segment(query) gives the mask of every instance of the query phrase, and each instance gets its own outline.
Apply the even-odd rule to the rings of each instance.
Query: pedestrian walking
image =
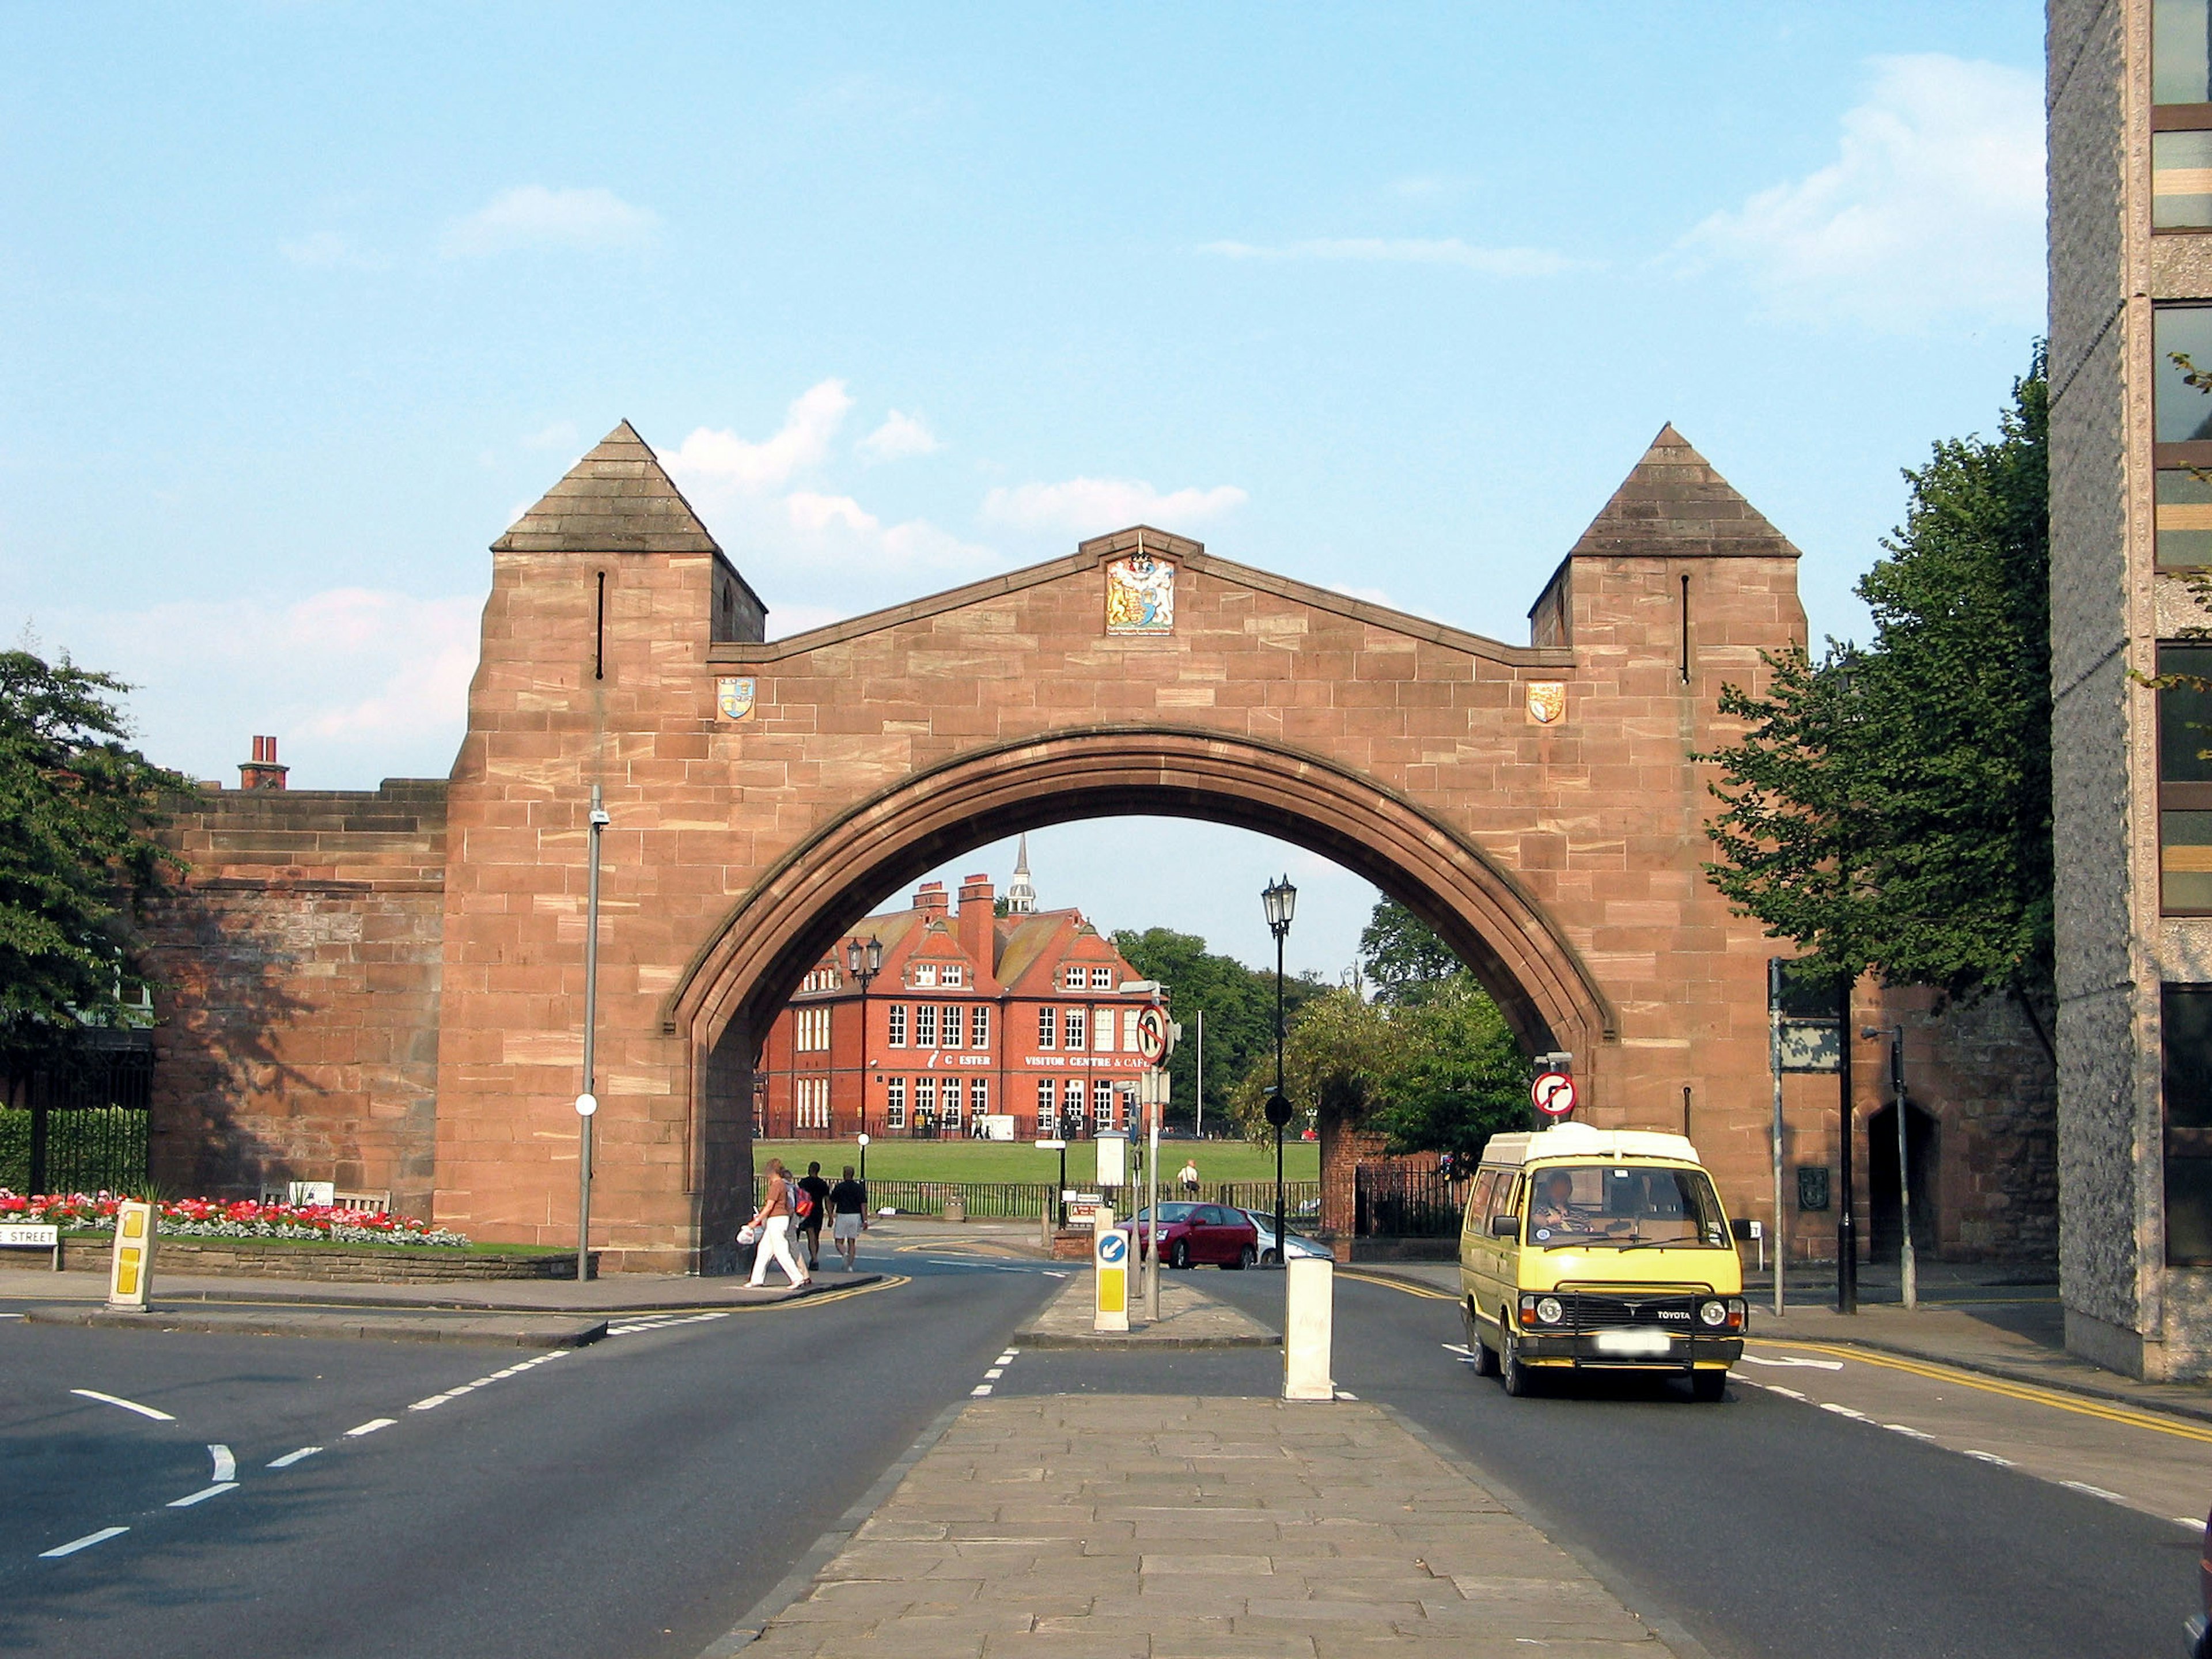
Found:
[[[832,1243],[843,1260],[845,1272],[856,1270],[858,1244],[861,1232],[867,1227],[867,1198],[865,1185],[854,1178],[854,1166],[846,1165],[840,1182],[830,1190],[828,1202],[832,1213]]]
[[[1185,1164],[1179,1173],[1178,1179],[1186,1199],[1194,1200],[1199,1196],[1200,1176],[1194,1157],[1188,1157]]]
[[[826,1203],[831,1189],[829,1183],[822,1178],[819,1161],[809,1162],[807,1175],[796,1182],[798,1213],[796,1229],[806,1248],[807,1267],[810,1275],[818,1267],[819,1246]]]
[[[767,1166],[768,1184],[764,1200],[753,1217],[751,1224],[761,1228],[750,1281],[751,1287],[762,1287],[771,1260],[781,1266],[794,1289],[811,1282],[799,1269],[790,1248],[790,1234],[793,1216],[795,1188],[781,1158],[770,1158]]]

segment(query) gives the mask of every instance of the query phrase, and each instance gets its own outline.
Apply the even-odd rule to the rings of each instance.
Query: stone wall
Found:
[[[179,805],[166,837],[190,866],[150,906],[143,921],[149,969],[157,983],[152,1154],[154,1176],[171,1189],[214,1196],[257,1196],[264,1183],[321,1179],[349,1189],[390,1189],[395,1211],[426,1218],[431,1214],[445,854],[445,783],[400,780],[374,792],[209,791]]]

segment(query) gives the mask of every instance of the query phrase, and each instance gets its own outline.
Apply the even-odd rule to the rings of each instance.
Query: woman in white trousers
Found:
[[[767,1165],[768,1188],[763,1203],[752,1219],[762,1230],[750,1284],[756,1287],[763,1286],[768,1267],[773,1260],[782,1267],[794,1289],[811,1281],[800,1269],[790,1248],[790,1232],[793,1222],[792,1186],[787,1170],[780,1158],[771,1158]]]

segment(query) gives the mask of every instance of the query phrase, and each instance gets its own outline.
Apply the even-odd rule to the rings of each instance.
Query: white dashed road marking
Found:
[[[119,1407],[154,1420],[167,1422],[177,1420],[173,1415],[154,1407],[95,1390],[79,1388],[69,1391],[73,1395]]]
[[[212,1480],[218,1484],[234,1480],[236,1467],[234,1456],[228,1444],[210,1443],[208,1447],[213,1463]]]
[[[393,1425],[396,1420],[389,1418],[376,1418],[344,1431],[347,1437],[360,1437]]]
[[[126,1533],[130,1528],[112,1525],[42,1553],[40,1559],[58,1559],[70,1555]]]
[[[205,1500],[237,1489],[238,1483],[234,1481],[223,1481],[209,1486],[171,1502],[166,1506],[173,1508],[185,1508],[193,1506]]]
[[[299,1449],[271,1461],[266,1467],[274,1469],[287,1468],[319,1453],[324,1449],[319,1446],[310,1446]]]

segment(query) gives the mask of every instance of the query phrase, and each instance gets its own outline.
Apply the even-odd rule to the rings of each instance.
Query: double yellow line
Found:
[[[1364,1273],[1345,1267],[1340,1267],[1335,1270],[1337,1277],[1395,1290],[1417,1297],[1458,1302],[1459,1297],[1454,1293],[1395,1277]]]
[[[2203,1443],[2212,1443],[2212,1425],[2199,1425],[2085,1397],[1936,1364],[1875,1352],[1847,1345],[1750,1339],[1752,1346],[1820,1353],[2076,1414]]]

